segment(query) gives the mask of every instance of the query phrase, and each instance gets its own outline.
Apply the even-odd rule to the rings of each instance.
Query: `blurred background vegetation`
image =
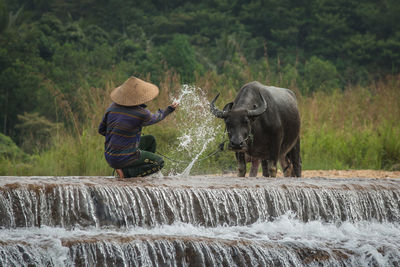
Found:
[[[161,94],[150,107],[154,110],[169,104],[169,96],[178,94],[182,84],[187,83],[201,87],[211,99],[219,91],[222,95],[218,103],[220,107],[232,100],[242,85],[250,81],[257,80],[265,84],[290,88],[297,93],[302,117],[302,156],[304,169],[358,168],[400,170],[400,24],[398,20],[400,2],[395,0],[374,1],[370,0],[317,0],[305,1],[283,0],[247,1],[206,0],[188,1],[145,0],[139,1],[105,0],[0,0],[0,175],[110,175],[111,171],[103,157],[103,138],[97,134],[97,127],[105,109],[110,102],[109,92],[132,75],[151,81],[160,87]],[[164,122],[147,128],[145,132],[158,136],[160,152],[175,156],[167,145],[178,136],[180,130],[173,126],[182,118],[174,114]],[[199,173],[233,171],[236,167],[232,153],[226,152],[196,165],[193,171]],[[223,137],[222,131],[220,140],[211,146],[208,152],[212,152]]]

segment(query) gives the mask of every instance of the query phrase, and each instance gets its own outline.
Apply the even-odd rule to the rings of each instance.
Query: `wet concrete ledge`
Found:
[[[161,177],[132,178],[120,180],[109,176],[0,176],[0,190],[5,188],[9,189],[16,188],[23,186],[28,186],[32,187],[39,186],[51,187],[51,185],[79,185],[94,186],[98,185],[107,186],[114,186],[118,187],[123,186],[156,187],[189,188],[224,189],[245,188],[268,188],[275,187],[286,188],[290,187],[299,188],[317,188],[349,190],[393,190],[400,189],[400,178],[326,178],[322,177],[310,178],[295,178],[287,177],[283,178],[247,177],[243,178],[232,176],[222,176],[215,175],[211,176],[197,176],[181,177],[177,176],[171,177],[167,176]]]

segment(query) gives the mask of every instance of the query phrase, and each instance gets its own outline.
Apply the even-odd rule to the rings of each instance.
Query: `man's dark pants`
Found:
[[[137,177],[141,177],[149,175],[155,173],[159,171],[163,168],[164,164],[163,158],[155,153],[156,149],[156,141],[153,135],[142,135],[140,141],[139,146],[140,154],[140,158],[135,161],[135,163],[128,167],[122,169],[125,178]]]

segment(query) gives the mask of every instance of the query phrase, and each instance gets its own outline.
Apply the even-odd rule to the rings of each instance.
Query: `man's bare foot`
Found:
[[[124,179],[124,175],[122,169],[115,169],[118,175],[117,179],[120,180]]]

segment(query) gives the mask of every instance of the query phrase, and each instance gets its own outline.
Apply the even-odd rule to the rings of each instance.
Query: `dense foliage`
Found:
[[[296,75],[300,89],[304,93],[324,89],[340,88],[349,83],[364,81],[368,78],[398,72],[400,64],[400,25],[397,18],[400,13],[400,3],[395,0],[376,1],[345,0],[322,0],[302,1],[286,0],[240,1],[211,0],[195,1],[171,1],[149,0],[136,1],[52,0],[0,0],[0,86],[1,94],[0,105],[1,115],[0,132],[14,137],[19,132],[14,128],[18,122],[17,115],[26,112],[37,112],[52,121],[56,120],[54,96],[62,96],[75,110],[74,99],[80,88],[102,87],[110,80],[121,81],[131,74],[142,75],[150,73],[154,82],[159,82],[165,69],[172,69],[181,74],[183,83],[193,81],[196,73],[211,71],[237,76],[240,83],[241,64],[252,65],[252,71],[261,71],[266,63],[271,71],[279,71],[289,75]]]
[[[400,13],[400,2],[395,0],[317,0],[305,1],[285,0],[231,1],[221,0],[175,1],[157,0],[127,1],[117,0],[0,0],[0,132],[10,137],[27,153],[38,153],[50,147],[49,136],[58,134],[61,128],[78,136],[80,142],[85,138],[84,129],[88,124],[95,128],[94,122],[102,112],[103,105],[97,111],[91,108],[99,95],[95,88],[101,88],[108,91],[131,75],[147,78],[165,90],[171,86],[165,85],[170,77],[178,77],[180,83],[200,83],[206,77],[215,81],[209,93],[224,90],[229,97],[246,82],[257,79],[265,83],[292,88],[304,96],[310,97],[319,92],[330,94],[354,85],[368,86],[390,75],[397,75],[400,70],[400,25],[397,18]]]

